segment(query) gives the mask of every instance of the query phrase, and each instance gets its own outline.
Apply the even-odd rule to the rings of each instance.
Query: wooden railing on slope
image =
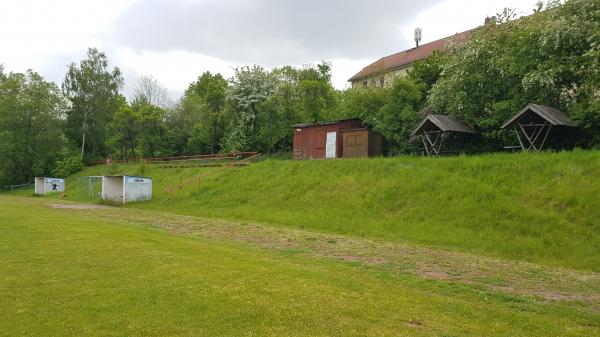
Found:
[[[176,191],[187,185],[198,181],[206,177],[211,175],[225,170],[229,168],[240,166],[241,163],[245,163],[260,156],[262,154],[258,153],[249,157],[236,161],[230,163],[224,166],[219,168],[202,174],[191,179],[185,181],[181,183],[165,189],[163,191],[167,193],[171,193]]]
[[[252,156],[257,154],[257,152],[236,152],[232,153],[203,155],[181,156],[160,157],[140,158],[131,158],[123,160],[108,159],[102,160],[98,160],[90,162],[91,165],[98,165],[118,163],[144,162],[150,164],[161,164],[177,162],[181,162],[197,160],[229,160],[237,158],[240,156]]]
[[[199,155],[187,156],[169,157],[143,158],[144,162],[151,164],[156,163],[162,164],[165,163],[182,162],[186,161],[199,160],[215,160],[232,159],[248,156],[252,156],[258,154],[257,152],[235,152],[233,153],[214,154],[208,155]]]

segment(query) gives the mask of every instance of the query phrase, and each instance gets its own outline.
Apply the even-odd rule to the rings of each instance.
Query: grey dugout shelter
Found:
[[[109,202],[126,204],[124,203],[137,202],[151,200],[152,196],[152,178],[135,176],[102,176],[102,199]]]
[[[36,177],[34,181],[34,187],[36,195],[45,195],[49,193],[59,193],[65,191],[65,180],[61,178],[40,177]]]

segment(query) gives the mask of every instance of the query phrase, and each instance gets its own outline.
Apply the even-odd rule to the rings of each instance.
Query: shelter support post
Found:
[[[434,156],[436,157],[440,155],[444,137],[444,133],[441,131],[433,131],[429,132],[425,131],[421,133],[421,137],[427,156]]]
[[[533,124],[535,123],[524,124],[517,122],[514,128],[516,134],[520,145],[523,151],[532,151],[538,152],[543,149],[547,139],[553,125],[545,121],[543,124]]]

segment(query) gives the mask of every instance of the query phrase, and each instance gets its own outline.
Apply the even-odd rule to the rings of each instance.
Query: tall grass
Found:
[[[496,154],[477,156],[442,158],[418,158],[412,157],[346,160],[298,161],[267,160],[247,167],[226,171],[170,195],[163,193],[162,189],[199,173],[199,169],[162,169],[155,167],[134,165],[90,168],[81,174],[142,173],[154,177],[154,201],[130,206],[162,209],[168,212],[260,222],[283,226],[289,226],[445,247],[489,255],[581,269],[600,271],[600,152],[576,151],[571,152],[532,154]],[[76,182],[75,176],[66,183]]]

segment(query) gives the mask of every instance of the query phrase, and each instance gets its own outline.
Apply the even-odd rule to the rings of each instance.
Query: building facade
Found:
[[[391,55],[382,58],[369,65],[353,76],[348,81],[352,83],[352,87],[363,86],[361,87],[374,86],[384,87],[391,84],[395,78],[405,76],[415,62],[425,59],[431,55],[436,51],[446,51],[454,43],[463,43],[467,41],[470,35],[471,31],[466,31],[410,49]]]

